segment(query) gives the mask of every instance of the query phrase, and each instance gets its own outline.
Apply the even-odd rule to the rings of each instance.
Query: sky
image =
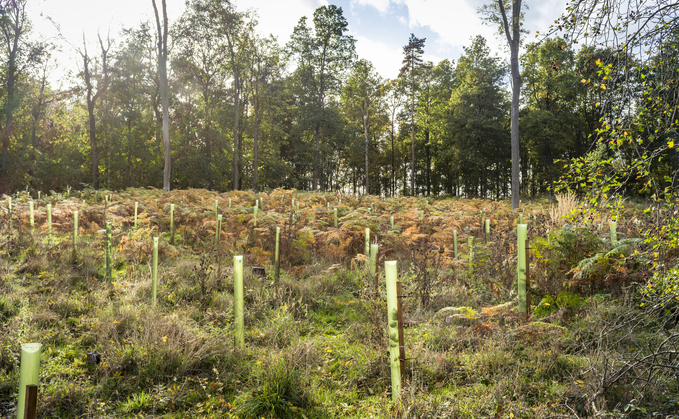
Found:
[[[284,46],[301,16],[311,17],[316,8],[330,3],[341,7],[348,22],[349,34],[356,39],[358,57],[370,60],[382,77],[395,78],[401,66],[403,48],[411,33],[420,38],[426,38],[424,59],[437,63],[444,59],[457,60],[464,52],[463,47],[469,45],[473,37],[480,34],[486,38],[493,52],[508,61],[507,41],[497,35],[497,28],[483,23],[476,9],[491,0],[233,0],[238,10],[255,9],[259,17],[258,29],[263,35],[274,34]],[[104,37],[109,30],[113,40],[117,39],[122,27],[134,27],[144,20],[155,21],[151,0],[29,0],[27,9],[36,35],[48,38],[57,36],[56,23],[64,37],[73,45],[82,45],[83,33],[94,49],[98,30]],[[525,39],[532,41],[536,31],[545,32],[565,8],[565,0],[539,0],[532,5],[529,1],[524,27],[531,33]],[[60,66],[53,77],[61,79],[70,72],[78,72],[78,56],[72,47],[65,45],[57,56]],[[185,7],[185,0],[166,0],[170,22],[180,17]]]

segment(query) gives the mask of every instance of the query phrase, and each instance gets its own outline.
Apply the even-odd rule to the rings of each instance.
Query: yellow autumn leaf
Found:
[[[581,81],[581,83],[586,83],[587,82],[586,79],[583,78]]]
[[[669,140],[667,145],[668,147],[669,148],[673,148],[674,146],[674,140]]]
[[[602,84],[600,85],[601,89],[604,89],[605,91],[606,87],[604,84]]]
[[[599,66],[602,64],[600,59],[596,59],[598,60],[594,63]]]

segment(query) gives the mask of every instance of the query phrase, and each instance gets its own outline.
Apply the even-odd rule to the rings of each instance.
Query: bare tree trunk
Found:
[[[370,194],[369,183],[369,145],[368,126],[368,122],[369,112],[368,105],[366,100],[364,100],[362,106],[361,106],[364,131],[365,143],[365,195]]]
[[[320,149],[320,121],[316,124],[315,133],[315,147],[314,154],[313,177],[313,185],[312,190],[315,191],[317,190],[319,181],[319,170],[318,165],[319,167]]]
[[[411,143],[411,196],[415,196],[415,124],[414,117],[415,113],[414,106],[415,86],[414,79],[414,68],[411,74],[412,79],[411,81],[412,85],[411,86],[411,131],[412,136]]]
[[[240,73],[237,64],[231,36],[227,30],[226,34],[229,50],[231,63],[234,79],[234,126],[233,135],[234,139],[233,162],[233,190],[239,190],[239,155],[241,149],[239,139],[239,119],[240,115],[239,111],[240,103],[239,91],[240,81]]]
[[[163,189],[170,192],[171,164],[170,140],[169,131],[169,90],[167,72],[167,56],[168,20],[167,15],[166,0],[162,0],[163,23],[161,28],[160,19],[155,0],[152,0],[157,25],[158,41],[158,67],[160,82],[160,86],[162,114],[162,128],[164,152],[164,162]]]
[[[521,0],[514,0],[512,4],[512,21],[511,25],[509,24],[506,11],[504,7],[504,0],[497,0],[500,10],[506,37],[510,47],[510,56],[512,87],[511,120],[511,126],[510,130],[511,138],[512,173],[511,190],[511,201],[512,209],[516,209],[519,207],[520,195],[520,179],[519,126],[519,104],[521,84],[521,79],[519,69],[519,53]]]
[[[87,52],[85,38],[83,35],[83,51],[80,52],[83,59],[84,69],[84,75],[87,91],[87,102],[89,121],[89,133],[92,156],[92,181],[94,189],[98,188],[98,151],[96,135],[96,128],[94,112],[96,101],[107,90],[109,83],[107,60],[108,46],[105,50],[100,35],[99,39],[102,55],[102,65],[104,76],[104,84],[95,91],[92,82],[92,75],[89,66],[90,59]]]

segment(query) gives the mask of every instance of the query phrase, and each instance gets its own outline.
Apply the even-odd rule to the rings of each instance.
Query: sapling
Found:
[[[388,321],[389,355],[391,373],[392,395],[392,399],[396,401],[400,400],[401,384],[400,357],[399,344],[398,313],[397,290],[396,288],[397,276],[397,261],[385,261],[385,267]]]
[[[234,256],[234,320],[235,328],[236,346],[242,350],[245,348],[244,335],[244,310],[243,287],[243,256]]]

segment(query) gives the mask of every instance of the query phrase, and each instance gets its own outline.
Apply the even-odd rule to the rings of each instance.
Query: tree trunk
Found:
[[[412,136],[411,143],[411,196],[415,196],[415,133],[414,110],[414,98],[415,94],[414,71],[414,66],[411,72],[411,131]]]
[[[313,175],[313,185],[312,190],[315,191],[317,190],[319,178],[319,163],[320,149],[319,151],[320,145],[320,121],[316,124],[315,133],[315,147],[314,152]]]
[[[158,56],[159,86],[161,96],[162,118],[162,129],[164,153],[163,189],[170,192],[171,164],[170,141],[169,132],[169,90],[167,74],[167,50],[168,24],[166,0],[162,0],[163,16],[163,24],[161,28],[160,17],[157,8],[155,0],[152,0],[157,25],[158,41]]]
[[[362,112],[365,142],[365,195],[370,194],[369,183],[369,146],[368,125],[369,111],[367,101],[364,100],[361,108]]]

